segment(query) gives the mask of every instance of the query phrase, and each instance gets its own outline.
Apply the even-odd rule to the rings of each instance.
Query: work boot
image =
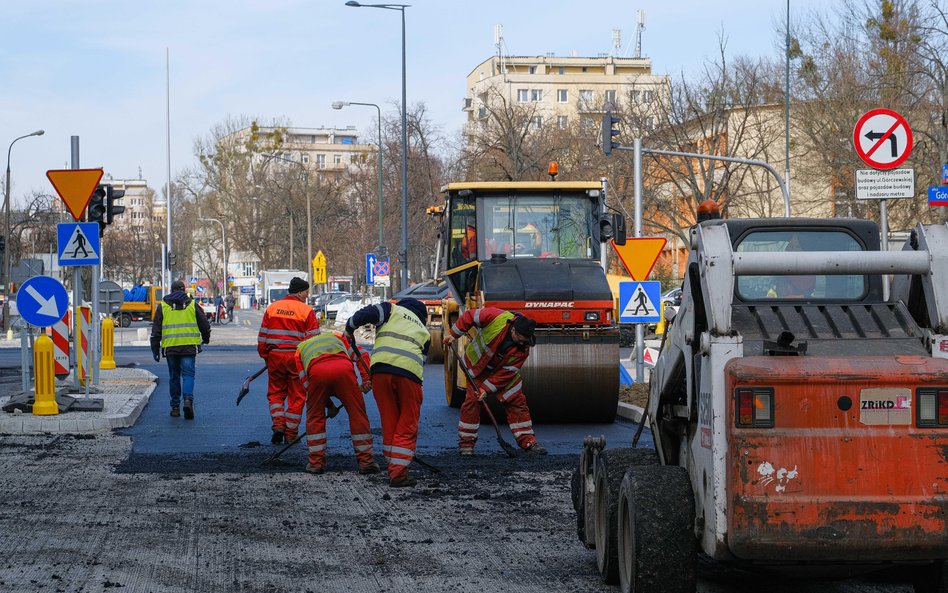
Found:
[[[325,467],[322,465],[316,465],[309,463],[304,470],[308,473],[316,475],[320,475],[325,473]]]
[[[531,455],[546,455],[548,451],[537,443],[532,444],[523,449],[525,453]]]
[[[185,398],[183,407],[184,409],[184,418],[189,420],[194,418],[193,399],[189,398]]]
[[[171,409],[170,416],[175,417],[179,417],[180,415],[180,410],[179,406],[172,406]]]
[[[462,456],[466,457],[470,457],[474,456],[474,449],[471,447],[460,447],[459,450],[459,454]]]
[[[380,467],[376,462],[371,462],[371,463],[363,465],[359,467],[358,473],[364,475],[376,474],[380,472]]]
[[[271,439],[271,443],[275,445],[283,444],[284,439],[284,434],[282,431],[274,430]]]
[[[417,480],[408,474],[404,474],[393,478],[390,481],[390,487],[394,488],[407,487],[412,487],[417,484]]]

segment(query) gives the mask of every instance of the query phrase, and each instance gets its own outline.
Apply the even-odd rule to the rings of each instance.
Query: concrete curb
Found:
[[[142,369],[122,369],[101,372],[99,386],[102,392],[93,396],[104,400],[104,409],[100,412],[69,412],[53,416],[35,416],[31,414],[14,414],[0,413],[0,435],[53,433],[58,434],[93,434],[131,426],[135,423],[157,386],[157,376]]]
[[[643,408],[619,401],[617,415],[623,418],[635,422],[640,422],[644,412]]]

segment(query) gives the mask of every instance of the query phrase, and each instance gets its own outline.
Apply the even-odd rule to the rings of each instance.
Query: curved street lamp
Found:
[[[401,269],[401,289],[408,287],[408,248],[407,225],[407,144],[406,87],[406,45],[405,22],[405,9],[411,5],[399,4],[362,4],[354,0],[350,0],[344,4],[350,7],[363,7],[396,10],[401,13],[402,49],[402,86],[401,109],[401,130],[402,134],[401,143],[401,176],[402,186],[401,190],[402,222],[402,236],[400,257]]]
[[[3,266],[2,270],[3,274],[4,293],[3,314],[3,329],[5,332],[10,330],[9,307],[9,303],[11,287],[10,277],[11,273],[10,264],[10,251],[12,244],[10,235],[11,233],[11,211],[10,199],[11,183],[10,179],[11,173],[10,164],[12,147],[17,141],[27,137],[44,135],[45,131],[41,129],[33,132],[16,138],[10,143],[7,156],[5,186],[4,204],[5,218],[5,231],[4,236],[5,244],[3,254]]]
[[[336,101],[331,104],[333,109],[340,110],[344,107],[350,105],[371,106],[376,108],[378,112],[378,137],[377,160],[378,178],[377,182],[378,186],[377,190],[378,196],[378,245],[381,251],[384,247],[383,220],[383,154],[381,125],[382,121],[381,112],[379,105],[371,103],[344,101]]]

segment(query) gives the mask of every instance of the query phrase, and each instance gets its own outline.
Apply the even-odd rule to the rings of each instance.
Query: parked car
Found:
[[[677,312],[677,308],[681,305],[682,299],[682,288],[679,287],[668,291],[662,295],[662,303],[666,306],[672,306]]]
[[[340,296],[347,295],[348,293],[341,291],[333,291],[314,295],[311,299],[311,304],[314,310],[318,314],[322,314],[325,318],[326,312],[326,306],[334,299]]]
[[[336,297],[329,302],[325,307],[326,317],[329,319],[335,319],[340,308],[345,304],[349,302],[360,303],[363,299],[362,295],[356,294],[344,294]]]

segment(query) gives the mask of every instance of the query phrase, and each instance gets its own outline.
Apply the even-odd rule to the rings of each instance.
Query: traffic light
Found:
[[[4,252],[5,251],[6,243],[6,239],[4,235],[0,235],[0,252]]]
[[[106,190],[104,185],[98,185],[93,193],[87,208],[87,218],[88,222],[97,222],[101,225],[105,224],[104,220],[106,208],[105,206]]]
[[[106,185],[106,219],[105,224],[108,225],[112,224],[116,215],[121,214],[125,211],[125,206],[117,203],[117,202],[123,198],[125,194],[125,190],[120,190],[114,189],[112,185]]]
[[[622,145],[618,142],[613,141],[613,137],[621,134],[617,128],[620,119],[613,116],[611,111],[606,111],[603,115],[601,127],[601,149],[605,155],[610,155],[614,147],[615,148]]]
[[[605,214],[600,220],[600,241],[604,242],[612,240],[619,246],[625,245],[627,236],[626,225],[624,216],[618,212],[611,214]]]

